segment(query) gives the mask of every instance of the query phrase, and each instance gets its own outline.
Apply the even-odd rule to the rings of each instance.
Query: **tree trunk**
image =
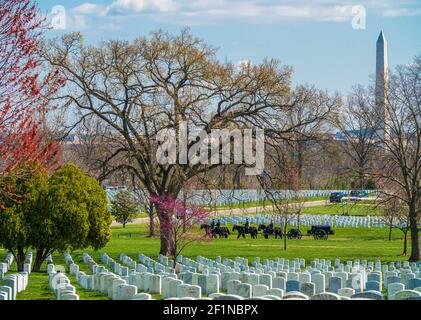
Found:
[[[236,171],[233,178],[233,183],[234,189],[240,189],[241,187],[241,178],[239,170],[236,170]]]
[[[24,249],[22,247],[18,247],[17,252],[16,262],[17,266],[17,270],[18,272],[22,272],[24,271],[25,255]]]
[[[404,233],[404,243],[403,252],[403,256],[406,256],[407,254],[407,240],[408,230],[405,230]]]
[[[303,150],[303,142],[301,141],[298,142],[297,154],[298,164],[297,168],[298,178],[299,183],[301,183],[303,174],[304,163]]]
[[[359,178],[359,189],[365,189],[365,173],[364,169],[360,167],[359,170],[359,174],[358,172]]]
[[[174,238],[173,241],[171,244],[171,248],[170,250],[171,256],[173,260],[173,265],[175,269],[176,263],[176,261],[179,254],[176,253],[178,252],[176,242]]]
[[[284,232],[284,251],[288,250],[287,249],[287,226],[285,223]]]
[[[40,272],[41,268],[42,265],[45,259],[45,256],[44,249],[40,249],[38,248],[36,252],[35,259],[32,269],[32,272]]]
[[[392,228],[393,228],[391,224],[389,227],[389,231],[388,240],[391,241],[392,239]]]
[[[409,259],[410,262],[416,262],[420,260],[420,252],[419,235],[419,231],[416,216],[416,211],[414,214],[410,213],[410,222],[411,242],[411,255]]]
[[[187,207],[187,195],[184,191],[183,200],[183,204],[186,209]],[[185,219],[185,215],[183,215],[183,233],[186,233],[186,226]]]
[[[166,211],[162,209],[161,209],[159,205],[156,205],[156,209],[159,221],[160,221],[160,226],[159,224],[160,230],[160,254],[167,256],[171,255],[172,251],[171,241],[172,237],[172,227],[168,227],[172,224],[170,220],[171,218],[170,214]]]
[[[155,229],[154,212],[154,205],[151,203],[149,206],[149,237],[153,238],[154,236],[155,238]]]
[[[166,256],[170,253],[170,240],[165,236],[161,236],[160,239],[160,251],[159,253]],[[160,230],[161,234],[167,232],[166,228],[160,227]]]

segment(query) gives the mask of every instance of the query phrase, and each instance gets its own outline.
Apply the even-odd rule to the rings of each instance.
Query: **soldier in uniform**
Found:
[[[247,218],[245,223],[245,227],[246,233],[249,233],[249,229],[250,225],[249,219]]]

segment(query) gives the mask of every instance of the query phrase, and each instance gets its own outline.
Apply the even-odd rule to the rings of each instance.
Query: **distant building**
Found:
[[[353,138],[358,139],[362,137],[364,137],[368,139],[374,139],[376,136],[376,132],[373,130],[364,128],[360,130],[350,130],[336,133],[335,136],[335,140],[340,141],[347,141]]]

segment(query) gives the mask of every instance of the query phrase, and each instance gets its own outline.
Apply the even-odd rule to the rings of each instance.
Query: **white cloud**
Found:
[[[417,9],[400,8],[396,8],[394,9],[388,9],[383,11],[383,16],[388,17],[411,16],[417,16],[421,15],[421,8]]]
[[[101,30],[110,31],[120,30],[122,29],[121,26],[115,23],[107,23],[102,25],[98,28]]]
[[[74,30],[81,30],[86,28],[88,24],[87,25],[87,21],[86,16],[82,15],[73,15],[70,17],[68,17],[67,22],[67,26]]]
[[[111,3],[107,8],[107,14],[116,14],[139,13],[145,13],[164,12],[173,11],[176,7],[176,3],[172,0],[116,0]]]
[[[102,4],[85,3],[71,10],[74,15],[90,15],[101,16],[106,19],[114,19],[111,23],[116,23],[115,19],[120,17],[144,15],[148,18],[161,22],[185,25],[211,24],[226,21],[233,21],[244,20],[251,23],[269,23],[292,19],[306,21],[350,22],[354,16],[352,9],[355,5],[364,6],[371,15],[377,14],[389,17],[417,15],[421,15],[421,6],[415,1],[408,0],[401,4],[391,0],[361,0],[357,2],[353,0],[233,0],[103,0]],[[104,25],[110,21],[101,21]]]
[[[93,14],[104,13],[104,8],[103,6],[91,3],[84,3],[76,7],[71,10],[72,13],[78,15],[88,15]]]

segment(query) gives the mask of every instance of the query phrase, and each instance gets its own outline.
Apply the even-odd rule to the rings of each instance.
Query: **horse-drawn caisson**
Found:
[[[334,230],[332,230],[330,226],[326,225],[313,225],[311,229],[312,230],[308,230],[307,233],[309,236],[313,236],[315,240],[326,240],[328,239],[328,235],[332,235],[334,234]]]
[[[334,230],[332,230],[330,226],[324,225],[313,225],[310,230],[306,231],[308,236],[314,236],[312,237],[316,240],[326,240],[328,239],[328,235],[332,235],[334,234]],[[295,228],[288,231],[287,236],[288,239],[301,239],[303,235],[302,234],[300,230]]]
[[[290,229],[287,234],[287,238],[290,239],[300,239],[302,238],[302,234],[300,230],[295,228],[291,229]]]
[[[257,239],[258,234],[261,230],[265,239],[269,239],[269,236],[275,236],[275,239],[281,239],[285,236],[289,239],[300,239],[304,236],[312,236],[316,240],[327,240],[329,235],[333,235],[334,233],[330,226],[320,225],[313,225],[311,229],[307,231],[307,235],[303,235],[299,228],[293,228],[284,234],[282,227],[275,227],[272,221],[269,225],[261,224],[257,227],[251,226],[247,218],[245,225],[240,225],[234,224],[232,230],[233,232],[238,231],[237,240],[241,237],[244,238],[249,234],[252,239]],[[202,224],[200,229],[205,229],[206,235],[213,238],[227,238],[230,234],[228,227],[220,225],[220,220],[216,224],[213,219],[211,224]]]
[[[307,231],[307,236],[312,236],[316,240],[326,240],[328,239],[328,235],[332,235],[334,234],[334,230],[332,230],[330,226],[324,225],[313,225],[310,230]],[[299,229],[294,228],[288,231],[287,236],[288,239],[301,239],[303,235]]]

